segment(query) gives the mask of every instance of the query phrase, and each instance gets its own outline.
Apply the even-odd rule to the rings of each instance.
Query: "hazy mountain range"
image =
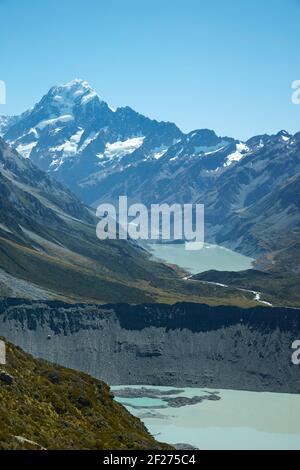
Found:
[[[269,238],[274,230],[292,230],[299,227],[299,191],[295,191],[300,168],[300,133],[291,136],[284,130],[275,135],[256,136],[244,142],[231,137],[218,137],[213,130],[202,129],[185,134],[173,123],[152,120],[127,107],[111,109],[85,81],[76,79],[62,86],[55,86],[33,107],[19,116],[0,118],[0,130],[4,138],[22,155],[66,185],[85,203],[96,206],[100,202],[115,202],[119,196],[125,194],[134,202],[154,203],[173,202],[200,202],[205,204],[206,214],[206,241],[222,243],[245,253],[256,256],[265,251],[264,238]]]
[[[291,333],[298,329],[298,310],[270,306],[298,307],[300,302],[299,235],[300,133],[293,135],[281,130],[278,134],[256,136],[244,142],[231,137],[220,137],[212,130],[204,129],[185,134],[174,124],[151,120],[128,107],[112,110],[85,81],[75,80],[63,86],[55,86],[31,109],[18,116],[0,116],[0,277],[0,297],[4,298],[2,308],[2,328],[10,339],[36,354],[89,372],[115,383],[151,383],[177,385],[185,384],[279,391],[298,391],[293,368],[274,367],[274,374],[269,372],[274,356],[286,358],[290,351]],[[8,362],[1,374],[0,394],[3,403],[0,447],[4,449],[67,448],[166,448],[151,438],[140,422],[114,401],[106,385],[86,375],[32,358],[8,343]],[[131,240],[99,240],[96,236],[95,208],[99,202],[117,202],[119,195],[128,195],[130,202],[157,203],[204,203],[206,241],[225,245],[256,258],[255,269],[239,272],[209,271],[190,277],[181,269],[152,260],[148,252]],[[37,429],[31,415],[40,411],[46,399],[47,407]],[[20,383],[26,399],[22,406],[18,388]],[[267,303],[266,308],[244,309]],[[49,419],[54,434],[49,434]],[[85,441],[79,434],[84,429]]]
[[[100,202],[116,202],[120,195],[127,195],[132,202],[157,203],[205,203],[205,241],[221,244],[257,258],[259,267],[277,273],[283,269],[298,275],[299,216],[300,134],[291,135],[285,131],[272,135],[255,136],[245,142],[231,137],[219,137],[213,130],[203,129],[184,134],[174,123],[151,120],[128,107],[113,109],[84,81],[76,79],[62,86],[55,86],[32,108],[17,116],[0,116],[0,131],[4,139],[25,158],[21,159],[1,141],[2,156],[1,189],[3,195],[0,204],[7,208],[0,228],[6,235],[14,224],[14,237],[31,246],[40,244],[41,240],[34,239],[31,231],[43,238],[49,226],[61,235],[50,233],[52,238],[62,243],[62,237],[70,237],[77,223],[75,239],[78,235],[78,224],[82,224],[80,240],[89,223],[93,252],[95,242],[93,213],[79,201],[94,207]],[[133,250],[131,259],[112,256],[119,261],[112,268],[106,252],[100,252],[102,245],[97,244],[93,255],[104,269],[100,272],[103,280],[119,277],[124,281],[139,279],[148,281],[157,275],[148,264],[147,258],[139,248],[125,242],[121,250]],[[108,242],[109,249],[120,253],[119,242]],[[135,298],[133,285],[129,283],[130,297]],[[82,247],[76,246],[75,253],[82,255]],[[67,186],[78,198],[74,197],[60,183]],[[105,300],[114,299],[115,295],[104,295]],[[87,298],[99,298],[98,290],[96,296],[90,294]],[[37,166],[42,172],[30,164],[29,160]]]
[[[137,245],[125,240],[110,240],[100,241],[96,236],[96,225],[98,221],[91,210],[79,201],[68,189],[32,164],[29,159],[25,159],[0,138],[0,296],[39,299],[64,299],[70,301],[99,302],[122,302],[139,303],[147,301],[158,301],[173,302],[177,300],[190,300],[215,304],[230,303],[253,306],[253,295],[242,294],[234,289],[217,289],[213,286],[201,283],[191,283],[182,279],[184,274],[161,263],[152,261],[148,253]]]

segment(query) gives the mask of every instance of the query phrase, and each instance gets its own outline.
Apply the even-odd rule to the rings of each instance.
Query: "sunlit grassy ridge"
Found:
[[[42,360],[38,360],[25,353],[19,348],[7,342],[7,365],[1,368],[14,377],[13,383],[8,385],[0,381],[0,449],[98,449],[157,449],[168,448],[167,445],[157,443],[149,434],[140,420],[132,415],[122,406],[114,400],[109,388],[106,384],[85,374],[61,367]]]

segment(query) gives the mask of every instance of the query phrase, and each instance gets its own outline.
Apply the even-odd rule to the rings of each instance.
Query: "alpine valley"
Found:
[[[36,105],[19,116],[5,116],[0,119],[0,131],[5,141],[25,158],[52,177],[51,184],[56,187],[53,178],[69,188],[82,201],[90,207],[95,207],[101,202],[111,202],[116,204],[120,195],[127,195],[131,202],[141,202],[147,205],[154,203],[203,203],[205,207],[205,238],[207,242],[224,246],[256,259],[255,269],[240,275],[245,281],[237,283],[238,287],[260,290],[263,281],[266,296],[281,304],[296,306],[299,302],[298,286],[299,278],[299,245],[300,199],[299,195],[300,161],[300,132],[294,135],[281,131],[275,135],[263,135],[255,136],[244,142],[232,137],[218,137],[214,131],[206,129],[198,130],[185,134],[173,123],[152,120],[127,107],[112,109],[85,80],[76,79],[66,84],[53,87]],[[223,274],[219,272],[205,274],[205,280],[223,282]],[[237,281],[227,273],[225,284],[234,287]],[[129,270],[132,274],[135,270],[132,265]],[[96,251],[101,249],[98,243]]]
[[[0,371],[0,449],[72,449],[166,449],[170,446],[156,442],[141,422],[116,403],[104,380],[110,385],[142,387],[115,391],[123,404],[143,420],[163,419],[157,410],[173,413],[173,409],[222,401],[225,389],[243,391],[246,401],[249,391],[278,393],[278,403],[287,403],[279,394],[300,394],[299,371],[291,361],[293,341],[300,336],[300,254],[300,132],[292,135],[283,130],[274,135],[263,134],[243,141],[234,137],[218,136],[213,130],[201,129],[184,134],[174,123],[152,120],[127,107],[112,109],[85,80],[76,79],[66,84],[52,87],[32,108],[17,116],[0,116],[0,334],[7,342],[8,360]],[[190,268],[187,262],[163,258],[150,244],[140,244],[132,240],[99,240],[96,235],[95,210],[99,203],[117,203],[120,195],[127,195],[130,203],[158,204],[201,203],[205,205],[205,250],[223,250],[226,256],[238,255],[249,269],[234,269],[233,257],[227,263],[228,269],[202,269]],[[155,402],[153,410],[139,404],[141,399]],[[188,446],[173,438],[164,440],[182,448]],[[201,389],[201,396],[193,396],[185,387]],[[169,244],[179,252],[182,239]],[[163,386],[184,388],[166,390]],[[247,430],[248,422],[239,425]],[[144,385],[161,388],[145,389]],[[219,389],[207,391],[203,387]]]

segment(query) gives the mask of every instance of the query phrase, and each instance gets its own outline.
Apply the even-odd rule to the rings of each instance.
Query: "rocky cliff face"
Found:
[[[257,307],[248,310],[235,307],[211,307],[199,304],[181,303],[173,305],[149,304],[134,306],[123,304],[99,306],[78,304],[72,305],[52,301],[40,302],[5,300],[0,303],[0,334],[32,354],[66,366],[87,372],[112,384],[141,384],[209,387],[289,392],[300,392],[299,367],[291,363],[291,343],[300,337],[300,311],[295,309]]]

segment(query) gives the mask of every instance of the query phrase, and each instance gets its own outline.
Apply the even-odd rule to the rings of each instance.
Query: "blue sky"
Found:
[[[86,79],[112,107],[128,105],[140,112],[156,119],[173,121],[186,132],[196,128],[213,128],[219,134],[243,138],[266,132],[276,132],[284,128],[292,132],[300,131],[300,107],[291,103],[291,83],[300,77],[300,0],[294,0],[98,0],[0,0],[0,43],[1,47],[0,78],[7,84],[7,105],[0,105],[0,114],[20,113],[35,103],[52,85],[64,83],[76,77]]]

